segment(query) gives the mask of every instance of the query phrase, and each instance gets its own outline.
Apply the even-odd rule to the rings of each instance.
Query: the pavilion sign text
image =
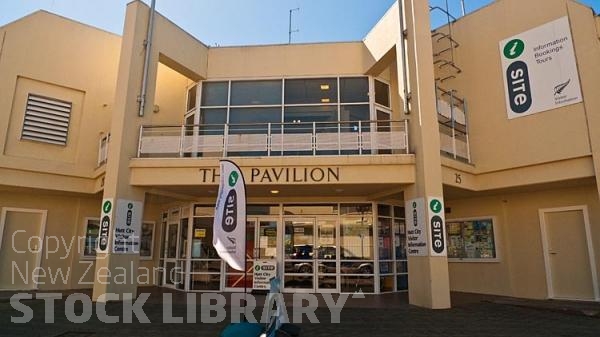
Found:
[[[243,170],[248,182],[253,183],[309,183],[336,182],[340,181],[340,167],[296,167],[258,168],[254,167],[250,169],[249,176],[247,170]],[[218,168],[200,168],[200,177],[203,183],[217,183],[219,176]]]

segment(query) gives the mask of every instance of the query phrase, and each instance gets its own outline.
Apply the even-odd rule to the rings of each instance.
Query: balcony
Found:
[[[248,157],[357,155],[408,154],[408,126],[406,121],[379,120],[373,121],[309,122],[246,124],[215,124],[168,126],[141,126],[139,133],[138,158],[207,157],[211,158],[230,157]]]

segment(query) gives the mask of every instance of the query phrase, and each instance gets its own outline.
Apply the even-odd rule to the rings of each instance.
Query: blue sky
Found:
[[[175,23],[208,45],[218,44],[222,46],[233,45],[287,43],[289,10],[293,8],[301,8],[293,14],[293,28],[300,31],[293,34],[292,42],[358,41],[362,39],[370,29],[396,0],[157,0],[157,9]],[[0,0],[0,26],[17,19],[39,9],[44,9],[121,35],[125,8],[129,0]],[[493,1],[491,0],[465,0],[467,13]],[[460,14],[459,0],[448,0],[451,5],[451,12],[457,16]],[[600,0],[583,0],[582,2],[594,7],[596,12],[600,12]],[[431,5],[444,6],[446,0],[430,0]],[[433,15],[434,26],[443,19],[438,15]]]

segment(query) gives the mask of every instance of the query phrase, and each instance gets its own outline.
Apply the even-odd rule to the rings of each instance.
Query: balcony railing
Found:
[[[166,158],[171,157],[216,157],[239,156],[274,156],[297,155],[311,156],[326,155],[363,155],[408,153],[408,144],[407,121],[383,121],[360,121],[293,123],[233,124],[214,124],[171,126],[141,126],[140,131],[138,157]]]

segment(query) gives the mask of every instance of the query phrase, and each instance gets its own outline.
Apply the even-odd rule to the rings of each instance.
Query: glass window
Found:
[[[254,205],[250,204],[248,205],[247,206],[247,214],[250,215],[279,215],[280,213],[280,209],[279,205]]]
[[[448,221],[446,226],[448,241],[448,258],[471,259],[492,259],[496,258],[496,253],[493,224],[493,220],[489,218],[487,219],[460,221]]]
[[[395,254],[396,259],[401,260],[406,259],[407,256],[406,251],[406,228],[405,221],[402,219],[394,218],[393,225],[394,246]]]
[[[340,207],[340,214],[343,215],[347,214],[350,215],[372,215],[372,204],[368,204],[364,203],[366,204],[341,204]]]
[[[404,218],[405,216],[405,211],[404,207],[396,206],[394,206],[393,209],[394,213],[394,217],[400,218]]]
[[[378,223],[378,232],[379,260],[388,260],[393,259],[392,250],[392,222],[391,218],[386,218],[380,217]],[[386,272],[391,272],[391,270]]]
[[[188,116],[185,119],[185,124],[189,126],[192,125],[194,125],[194,114],[192,114]]]
[[[235,134],[268,133],[268,127],[267,123],[281,123],[281,108],[231,108],[230,111],[229,121],[230,125],[230,133]],[[271,132],[276,132],[278,124],[272,126]],[[249,124],[247,125],[235,125],[237,124]]]
[[[341,220],[340,240],[341,245],[340,254],[342,260],[373,260],[373,235],[372,216],[366,215],[362,217],[350,216],[343,216]],[[371,265],[369,269],[367,265],[359,264],[353,265],[346,269],[341,268],[343,273],[367,273],[367,269],[373,270]],[[355,269],[349,268],[354,267]]]
[[[200,120],[200,124],[225,124],[227,121],[227,108],[213,108],[207,109],[205,108],[200,110],[201,111]]]
[[[203,82],[202,87],[201,106],[226,106],[228,103],[228,82]]]
[[[392,216],[391,211],[391,205],[379,204],[377,205],[378,211],[378,215],[381,216],[386,216],[390,217]]]
[[[390,107],[390,102],[389,85],[383,82],[376,80],[375,81],[375,101],[376,103],[386,107]]]
[[[218,255],[212,243],[213,237],[213,217],[199,217],[193,219],[192,242],[191,257],[195,259],[219,259]]]
[[[336,106],[307,106],[305,107],[286,107],[284,114],[284,121],[287,123],[301,123],[324,122],[330,122],[332,121],[337,122],[338,119],[337,108]]]
[[[142,222],[142,230],[140,240],[140,257],[145,258],[152,259],[153,255],[153,237],[155,224],[152,222]]]
[[[312,104],[337,103],[337,78],[323,78],[321,79],[291,79],[285,81],[285,104]]]
[[[340,121],[366,121],[370,120],[370,112],[369,105],[365,104],[366,105],[342,105],[340,115]]]
[[[188,234],[188,218],[184,218],[180,220],[180,229],[179,254],[178,258],[182,259],[187,257]]]
[[[86,257],[92,257],[96,256],[97,242],[99,231],[100,223],[100,219],[94,218],[87,218],[86,221],[85,237],[84,250],[83,255]]]
[[[281,88],[282,84],[281,80],[271,80],[269,81],[239,81],[231,83],[231,105],[281,105]]]
[[[284,215],[338,215],[338,208],[337,204],[328,204],[312,205],[302,204],[298,205],[291,204],[287,205],[284,205],[283,208]]]
[[[190,111],[196,108],[196,100],[197,94],[196,96],[197,90],[197,85],[193,85],[192,87],[188,89],[187,96],[187,111]]]
[[[340,78],[340,99],[341,103],[350,103],[369,102],[369,85],[367,77],[356,77],[352,78]]]
[[[229,124],[254,123],[281,123],[281,108],[231,108],[230,113]]]

